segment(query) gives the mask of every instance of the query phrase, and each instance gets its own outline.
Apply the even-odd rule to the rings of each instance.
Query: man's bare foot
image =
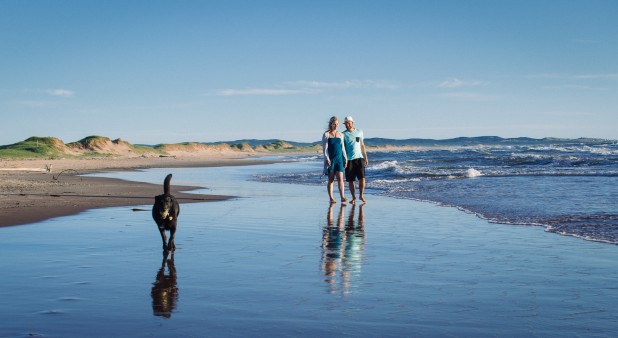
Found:
[[[344,203],[348,201],[347,198],[343,197],[341,199],[342,204],[343,203]]]
[[[351,204],[355,204],[356,203],[356,199],[355,198],[350,201]]]
[[[331,198],[330,201],[331,204],[336,204],[337,203],[336,200],[335,200]]]
[[[364,197],[365,196],[360,196],[360,200],[364,203],[366,203],[366,201]]]

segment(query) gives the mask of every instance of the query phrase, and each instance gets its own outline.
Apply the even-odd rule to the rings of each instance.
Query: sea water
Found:
[[[456,207],[496,223],[535,225],[544,226],[548,231],[583,238],[589,240],[618,244],[618,145],[614,142],[597,142],[590,144],[577,142],[553,144],[549,141],[545,144],[521,145],[457,146],[437,148],[429,147],[416,150],[370,152],[368,156],[370,161],[366,169],[368,192],[398,198],[429,201],[443,205]],[[295,159],[315,163],[312,171],[256,176],[258,181],[308,184],[325,184],[319,174],[322,163],[319,155]]]

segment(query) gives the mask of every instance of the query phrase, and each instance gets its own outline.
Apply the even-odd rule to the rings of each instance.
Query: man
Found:
[[[352,199],[350,203],[354,204],[356,200],[355,188],[355,180],[358,179],[359,183],[359,198],[362,202],[366,202],[364,196],[365,182],[365,168],[368,164],[368,159],[364,142],[364,135],[362,130],[355,129],[354,120],[352,116],[348,116],[343,120],[347,131],[343,131],[345,149],[347,154],[348,164],[345,170],[346,181],[349,183],[349,188],[351,193]]]

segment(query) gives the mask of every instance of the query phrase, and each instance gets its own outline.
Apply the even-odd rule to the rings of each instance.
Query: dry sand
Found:
[[[114,179],[78,176],[82,174],[116,170],[130,170],[151,168],[202,167],[260,164],[268,162],[259,160],[246,160],[237,155],[218,155],[204,159],[196,156],[178,157],[120,157],[77,159],[46,159],[0,160],[0,226],[6,226],[32,223],[55,217],[68,215],[95,208],[119,206],[133,206],[153,203],[153,197],[162,193],[162,185],[126,181]],[[232,196],[226,196],[182,193],[178,192],[201,188],[172,185],[172,193],[183,203],[201,202],[227,199]]]

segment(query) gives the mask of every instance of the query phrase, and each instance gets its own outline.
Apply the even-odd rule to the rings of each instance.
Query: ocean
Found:
[[[367,192],[396,198],[426,201],[445,206],[455,207],[478,216],[493,223],[543,226],[549,232],[582,238],[587,240],[618,244],[618,144],[614,141],[588,143],[575,141],[571,143],[545,143],[526,145],[466,145],[442,147],[424,147],[413,150],[377,151],[368,153],[369,163],[367,170]],[[263,174],[253,176],[257,181],[317,185],[325,185],[326,178],[321,176],[322,160],[320,156],[289,157],[289,161],[310,162],[311,171]]]

